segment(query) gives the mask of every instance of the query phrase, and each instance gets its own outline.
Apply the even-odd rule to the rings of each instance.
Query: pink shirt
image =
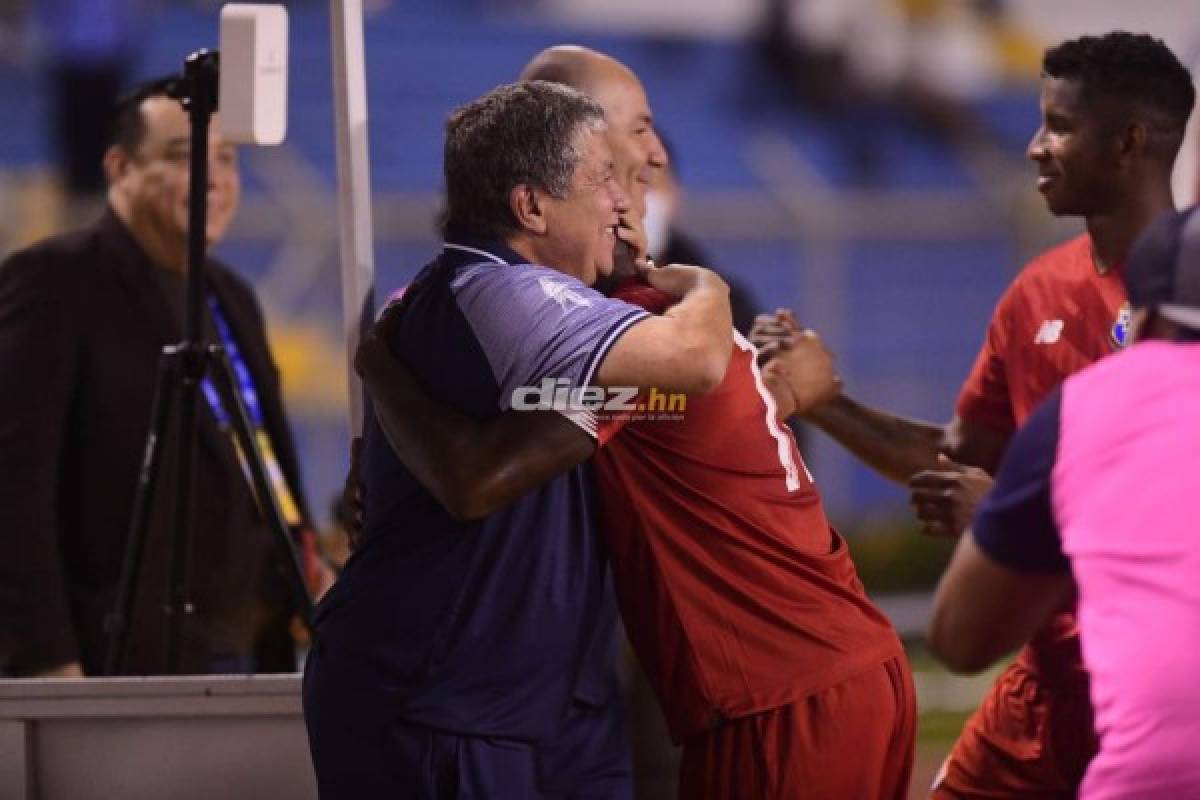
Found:
[[[1103,798],[1200,798],[1200,345],[1146,342],[1105,360],[1068,380],[1064,385],[1058,447],[1050,493],[1062,543],[1079,589],[1078,618],[1101,748],[1086,773],[1080,796],[1092,800]]]

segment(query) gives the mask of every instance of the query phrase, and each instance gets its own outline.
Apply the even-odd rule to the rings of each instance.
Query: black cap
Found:
[[[1200,331],[1200,219],[1199,206],[1184,211],[1166,214],[1155,220],[1139,237],[1135,243],[1124,271],[1124,278],[1130,302],[1134,308],[1151,308],[1160,316],[1187,328]]]

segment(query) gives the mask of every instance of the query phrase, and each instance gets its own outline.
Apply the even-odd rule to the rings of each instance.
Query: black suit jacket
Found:
[[[78,659],[90,675],[100,671],[104,655],[103,619],[114,603],[162,346],[180,340],[181,330],[153,273],[155,267],[112,211],[93,227],[49,239],[11,256],[0,267],[0,671],[19,676]],[[283,559],[259,524],[232,447],[200,399],[191,573],[197,612],[182,631],[182,663],[186,672],[206,672],[211,662],[210,627],[230,606],[261,595],[275,611],[260,643],[274,652],[264,669],[291,669],[285,620],[292,610],[283,581]],[[250,285],[214,262],[207,273],[259,390],[266,425],[292,492],[303,506],[296,454],[281,403],[278,374],[269,354],[260,310]],[[160,607],[167,593],[169,536],[167,497],[173,482],[165,472],[156,488],[147,547],[137,591],[125,672],[146,675],[164,670],[165,620]]]

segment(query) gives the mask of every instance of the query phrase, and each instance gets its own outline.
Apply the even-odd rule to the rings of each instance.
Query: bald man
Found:
[[[602,426],[595,456],[603,518],[627,631],[666,714],[672,739],[683,744],[679,794],[683,798],[905,796],[911,762],[915,716],[911,676],[894,631],[862,591],[844,544],[825,518],[819,494],[790,437],[767,413],[767,457],[758,460],[757,442],[764,429],[759,392],[769,394],[782,422],[789,407],[803,407],[803,396],[783,397],[770,375],[756,376],[757,390],[738,384],[744,368],[732,361],[724,381],[712,395],[694,399],[684,422]],[[619,233],[636,261],[645,259],[647,247],[643,224],[646,191],[669,159],[657,134],[646,91],[633,71],[610,56],[579,46],[554,46],[535,56],[520,77],[563,82],[588,94],[604,109],[618,180],[632,200]],[[696,498],[679,514],[661,499],[679,491],[681,484],[712,498],[712,507]],[[617,286],[633,273],[628,259],[620,259],[605,288],[636,303]],[[781,459],[788,475],[786,492],[774,494],[772,479]],[[726,451],[716,427],[732,430],[739,445]],[[796,377],[796,396],[817,388],[817,381]],[[721,631],[738,621],[739,635],[727,641]],[[724,562],[714,573],[697,566],[713,559]],[[786,621],[767,609],[793,608]],[[759,485],[745,477],[746,470],[765,477]],[[735,521],[723,516],[724,508],[737,508]]]

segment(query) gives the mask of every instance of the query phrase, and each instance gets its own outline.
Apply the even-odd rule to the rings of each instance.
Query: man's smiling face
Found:
[[[613,155],[606,140],[605,131],[588,129],[580,133],[580,158],[564,198],[547,197],[547,244],[554,255],[546,261],[590,286],[600,277],[610,274],[613,268],[613,252],[616,241],[615,230],[621,214],[629,209],[629,198],[617,181]]]

